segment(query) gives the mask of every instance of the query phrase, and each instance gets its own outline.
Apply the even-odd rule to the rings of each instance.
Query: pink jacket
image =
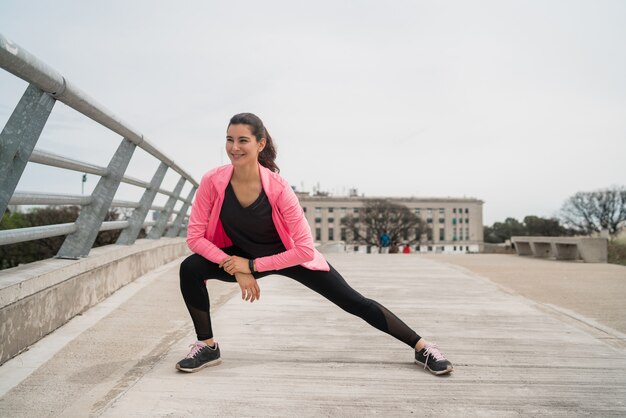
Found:
[[[261,272],[281,269],[297,265],[313,270],[329,271],[329,266],[322,254],[315,250],[310,229],[298,200],[290,185],[279,175],[264,167],[259,165],[262,186],[271,205],[273,221],[286,251],[281,253],[256,259],[256,269]],[[195,196],[188,224],[187,243],[190,250],[217,264],[229,256],[220,249],[233,245],[226,233],[219,218],[224,198],[226,188],[231,179],[234,168],[231,164],[212,169],[204,175]]]

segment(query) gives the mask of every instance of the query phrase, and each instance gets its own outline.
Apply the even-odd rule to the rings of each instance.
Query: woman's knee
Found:
[[[203,276],[210,268],[207,264],[212,262],[205,259],[197,254],[193,254],[186,258],[181,264],[179,270],[180,279],[183,280],[183,279],[187,280],[191,279],[196,278],[201,275]]]

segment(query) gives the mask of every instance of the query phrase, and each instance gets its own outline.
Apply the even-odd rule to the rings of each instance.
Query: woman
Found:
[[[375,301],[364,297],[350,287],[338,272],[315,250],[310,229],[298,200],[288,183],[277,174],[279,170],[275,163],[276,153],[271,137],[260,119],[252,113],[242,113],[232,117],[227,129],[226,151],[231,161],[230,165],[219,167],[205,174],[197,191],[188,225],[187,244],[194,254],[184,260],[180,268],[180,283],[182,294],[194,324],[198,339],[185,359],[177,363],[176,368],[187,373],[220,363],[220,352],[212,333],[209,299],[205,281],[212,279],[239,283],[244,300],[252,302],[260,298],[260,289],[256,279],[272,274],[279,274],[292,278],[325,297],[346,311],[360,317],[376,328],[391,335],[415,349],[415,361],[436,375],[452,372],[452,365],[433,344],[428,343],[387,309]]]

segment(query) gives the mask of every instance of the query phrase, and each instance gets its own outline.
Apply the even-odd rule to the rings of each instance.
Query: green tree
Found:
[[[525,226],[514,218],[509,217],[503,222],[495,222],[492,227],[484,227],[484,240],[488,243],[502,243],[514,236],[527,235]]]
[[[561,236],[572,235],[572,231],[562,226],[557,218],[544,218],[530,215],[525,217],[523,222],[526,230],[526,235],[533,236]]]
[[[484,226],[484,240],[488,243],[502,243],[514,236],[567,236],[572,235],[576,232],[567,228],[560,224],[559,220],[555,218],[544,218],[532,215],[528,215],[524,219],[522,223],[513,218],[508,218],[503,222],[495,222],[492,227]]]

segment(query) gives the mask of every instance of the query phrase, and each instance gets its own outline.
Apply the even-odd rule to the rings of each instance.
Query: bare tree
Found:
[[[614,186],[607,189],[602,189],[590,192],[578,192],[566,201],[561,210],[561,219],[567,224],[581,232],[588,234],[592,232],[599,232],[603,229],[607,229],[611,235],[615,235],[618,231],[620,224],[626,220],[626,187],[622,186]]]
[[[379,246],[379,239],[382,234],[386,232],[392,242],[401,242],[412,243],[419,242],[421,237],[427,230],[427,225],[406,206],[393,203],[387,200],[379,199],[367,200],[363,208],[359,210],[358,214],[353,215],[349,215],[342,219],[342,225],[346,227],[350,234],[353,241],[359,243],[375,246]]]

